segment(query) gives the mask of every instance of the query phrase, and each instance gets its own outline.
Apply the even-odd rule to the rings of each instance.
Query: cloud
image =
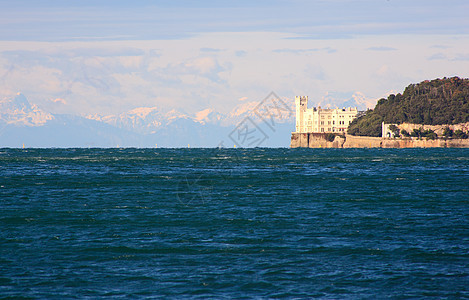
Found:
[[[383,76],[381,75],[387,75],[390,71],[390,69],[388,65],[383,65],[376,71],[376,74]]]
[[[346,40],[284,40],[287,33],[234,33],[206,34],[185,40],[72,42],[1,42],[0,53],[0,90],[21,91],[30,97],[32,102],[55,113],[86,114],[115,114],[141,106],[184,109],[188,112],[194,112],[209,107],[217,111],[226,113],[236,105],[263,98],[272,89],[281,96],[292,97],[298,94],[308,95],[313,99],[319,99],[327,91],[350,91],[359,90],[374,100],[384,91],[392,89],[402,92],[407,84],[448,74],[464,74],[467,67],[468,38],[433,35],[411,37],[393,36],[367,36]],[[399,52],[372,52],[368,50],[381,45],[397,45]],[[440,51],[449,57],[443,63],[429,63],[428,57]],[[454,51],[439,50],[430,48],[436,42],[443,45],[450,45]],[[59,101],[55,102],[50,99],[65,99],[66,105]],[[382,56],[373,54],[394,54]]]
[[[129,47],[113,47],[111,48],[81,48],[73,49],[64,53],[64,52],[60,51],[60,53],[63,53],[70,57],[104,57],[127,56],[140,56],[145,54],[145,50]]]
[[[436,53],[427,58],[429,60],[442,60],[447,59],[446,55],[442,53]]]
[[[430,48],[441,49],[447,49],[451,48],[450,46],[442,45],[434,45],[430,46]]]
[[[469,61],[469,53],[460,53],[456,55],[452,60],[455,61]]]
[[[0,13],[0,40],[41,41],[86,41],[98,40],[102,41],[145,40],[180,40],[206,33],[221,32],[285,32],[293,39],[341,39],[367,35],[378,35],[413,34],[418,35],[431,33],[440,34],[469,34],[468,1],[452,1],[450,5],[443,1],[377,1],[373,0],[353,1],[215,1],[211,0],[191,1],[148,1],[111,1],[91,1],[81,1],[71,4],[67,2],[25,0],[27,1],[12,1],[2,6]]]
[[[221,52],[225,51],[225,49],[209,48],[200,48],[200,51],[203,52],[212,52],[214,53]]]
[[[208,79],[213,82],[218,83],[224,82],[220,74],[228,70],[229,70],[229,66],[220,64],[217,58],[212,57],[202,56],[203,57],[198,57],[184,60],[178,63],[174,64],[169,64],[165,69],[165,74],[171,77],[175,77],[181,80],[182,76],[193,76],[200,77]]]
[[[54,59],[67,59],[81,57],[85,58],[94,57],[116,57],[139,56],[147,54],[144,50],[131,47],[78,47],[69,49],[56,47],[51,47],[51,48],[36,50],[35,51],[27,50],[1,51],[3,56],[21,59],[23,61],[40,61]],[[150,50],[150,55],[158,56],[154,50]]]
[[[398,49],[391,47],[382,46],[380,47],[370,47],[365,50],[376,51],[395,51]]]
[[[239,50],[235,52],[235,55],[238,57],[242,57],[246,56],[247,52],[242,50]]]
[[[283,53],[300,54],[304,54],[318,52],[322,52],[333,53],[337,51],[338,50],[329,47],[325,47],[324,48],[320,48],[300,49],[293,49],[289,48],[277,49],[273,50],[274,53]]]
[[[440,60],[459,61],[469,61],[469,53],[459,53],[450,57],[442,53],[436,53],[427,58],[429,59],[427,60]]]
[[[306,76],[315,80],[323,81],[327,79],[327,76],[323,68],[319,65],[313,65],[309,64],[304,68],[304,72]]]
[[[290,40],[327,40],[348,39],[352,39],[353,35],[346,33],[341,33],[321,32],[323,33],[311,34],[301,34],[294,36],[285,37],[285,39]]]
[[[58,98],[50,100],[55,103],[61,104],[65,104],[63,105],[67,104],[66,100],[62,98]]]

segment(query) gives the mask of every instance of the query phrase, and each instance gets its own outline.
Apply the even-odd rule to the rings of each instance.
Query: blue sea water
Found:
[[[469,149],[0,149],[0,297],[55,299],[78,298],[296,298],[371,299],[384,298],[469,298]]]

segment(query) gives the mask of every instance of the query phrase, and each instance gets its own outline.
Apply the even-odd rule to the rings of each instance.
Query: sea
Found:
[[[220,149],[127,149],[0,149],[0,298],[31,299],[278,299],[469,299],[469,149],[290,149],[286,148]]]

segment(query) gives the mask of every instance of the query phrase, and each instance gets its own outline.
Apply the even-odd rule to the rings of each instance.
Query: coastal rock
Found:
[[[432,140],[412,138],[390,138],[372,137],[360,136],[344,135],[346,137],[338,136],[331,142],[326,139],[326,134],[316,133],[292,133],[291,138],[291,148],[296,148],[300,147],[305,148],[469,148],[469,139],[438,139]]]

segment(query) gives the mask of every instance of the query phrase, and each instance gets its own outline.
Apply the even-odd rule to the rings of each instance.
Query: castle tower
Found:
[[[303,132],[305,131],[304,126],[304,114],[307,110],[308,98],[307,96],[295,96],[296,114],[296,132]]]

